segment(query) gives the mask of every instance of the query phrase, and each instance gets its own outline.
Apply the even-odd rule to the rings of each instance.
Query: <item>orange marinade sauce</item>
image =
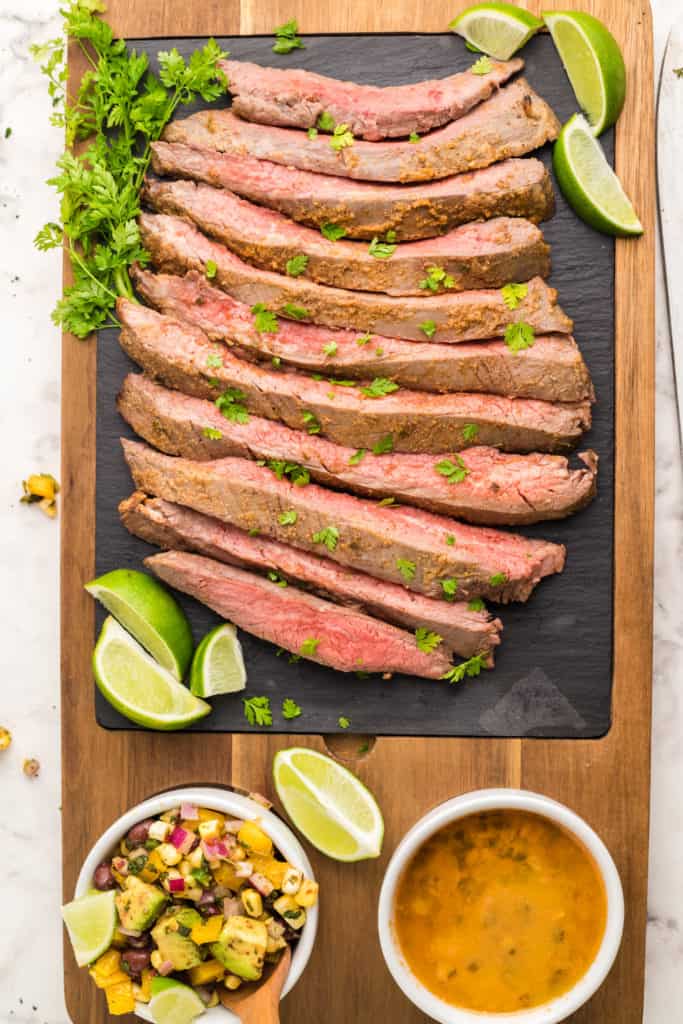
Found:
[[[453,1006],[482,1012],[512,1012],[546,1003],[570,989],[589,968],[599,948],[606,926],[607,902],[602,878],[592,857],[579,841],[547,818],[514,809],[473,814],[450,824],[430,838],[413,857],[398,884],[395,903],[394,928],[402,953],[413,973],[431,992]]]

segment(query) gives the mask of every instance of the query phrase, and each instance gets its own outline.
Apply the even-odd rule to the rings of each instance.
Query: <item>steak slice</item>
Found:
[[[550,250],[537,226],[521,218],[501,218],[464,225],[438,238],[406,243],[397,247],[389,258],[375,258],[364,243],[330,240],[314,229],[298,224],[275,211],[259,207],[225,190],[189,181],[147,180],[145,195],[147,202],[158,212],[178,215],[192,221],[206,234],[218,240],[251,265],[284,274],[291,259],[303,255],[308,259],[305,268],[297,279],[303,283],[306,279],[338,288],[367,292],[381,292],[392,295],[425,295],[428,269],[437,267],[452,278],[451,291],[464,291],[477,288],[500,287],[512,281],[526,282],[533,277],[550,275]]]
[[[188,550],[260,573],[274,572],[288,581],[312,590],[341,604],[351,605],[366,613],[409,629],[425,628],[440,634],[446,648],[465,658],[488,652],[500,643],[501,622],[484,609],[472,611],[465,602],[449,603],[415,594],[395,584],[383,581],[273,540],[252,536],[227,524],[175,504],[137,492],[118,506],[123,524],[132,534],[159,547],[175,550]]]
[[[343,227],[348,238],[368,240],[394,230],[398,242],[434,237],[462,224],[499,216],[524,217],[536,223],[553,217],[555,207],[552,181],[543,163],[535,158],[511,159],[484,169],[418,185],[379,185],[309,172],[244,155],[219,153],[161,141],[152,144],[152,168],[160,176],[191,179],[226,189],[312,227],[333,223]]]
[[[311,484],[301,487],[279,477],[268,468],[240,458],[226,458],[210,463],[166,456],[140,443],[122,439],[124,453],[137,489],[219,519],[246,531],[255,530],[266,536],[334,560],[339,563],[431,597],[488,598],[505,603],[512,600],[525,601],[543,577],[563,570],[566,550],[560,545],[486,528],[467,525],[446,517],[404,506],[386,508],[364,499]]]
[[[527,295],[513,312],[509,310],[499,290],[476,291],[427,297],[399,298],[333,288],[255,268],[247,264],[223,245],[209,239],[191,224],[175,216],[143,213],[139,219],[143,243],[157,269],[173,272],[196,270],[205,275],[208,263],[218,285],[236,299],[250,306],[261,303],[281,314],[294,307],[301,318],[331,328],[348,328],[425,342],[427,336],[439,342],[457,342],[502,336],[510,322],[527,322],[539,333],[571,333],[572,322],[557,305],[557,293],[538,277],[529,282]]]
[[[304,170],[362,180],[405,183],[438,179],[485,167],[511,157],[523,156],[557,138],[561,126],[554,113],[524,79],[518,79],[462,117],[412,143],[408,141],[368,142],[357,140],[352,146],[336,151],[330,146],[330,138],[321,134],[312,139],[294,129],[257,125],[241,119],[230,110],[220,109],[205,110],[169,123],[164,131],[163,140],[240,155],[248,155]]]
[[[378,378],[369,385],[350,387],[292,372],[285,373],[236,358],[225,346],[218,348],[197,328],[120,297],[116,307],[122,328],[119,341],[125,352],[152,377],[193,397],[214,399],[227,408],[226,416],[235,416],[235,402],[245,417],[249,412],[313,434],[320,434],[347,447],[373,449],[377,446],[403,452],[442,452],[469,447],[474,443],[492,445],[508,451],[556,451],[573,447],[591,423],[591,403],[553,403],[466,393],[433,394],[399,389],[389,381]]]
[[[440,79],[399,86],[379,87],[338,80],[305,70],[264,67],[245,61],[220,61],[219,66],[225,73],[235,113],[249,121],[303,129],[314,128],[323,112],[330,115],[336,124],[344,123],[353,134],[372,141],[426,132],[458,118],[489,97],[524,66],[523,60],[517,58],[506,62],[491,61],[491,72],[485,75],[474,74],[469,70]]]
[[[494,448],[472,447],[453,463],[452,457],[390,453],[377,457],[368,452],[359,459],[354,450],[252,415],[246,423],[226,419],[213,404],[169,390],[138,374],[130,374],[124,381],[118,400],[119,413],[144,440],[166,453],[201,461],[233,456],[298,464],[306,468],[316,482],[378,499],[390,499],[465,519],[474,523],[494,525],[518,525],[565,517],[588,503],[596,492],[597,458],[592,451],[580,456],[588,468],[572,471],[563,457],[536,454],[522,456],[503,454]],[[461,469],[456,484],[437,470],[444,461]]]
[[[242,358],[282,362],[305,371],[326,373],[336,377],[358,379],[388,378],[407,388],[437,392],[458,391],[482,392],[555,401],[579,401],[594,398],[590,374],[574,339],[564,335],[537,335],[532,347],[514,353],[502,340],[444,345],[431,342],[411,342],[377,335],[359,337],[358,332],[329,329],[282,319],[276,333],[257,333],[251,309],[209,284],[204,276],[193,270],[183,277],[152,273],[137,267],[132,274],[138,293],[158,311],[196,325],[210,338],[233,347]]]
[[[283,588],[262,576],[191,553],[172,551],[147,557],[144,564],[167,584],[195,598],[243,630],[306,659],[342,672],[398,673],[432,679],[442,679],[450,667],[448,653],[440,647],[426,654],[417,646],[416,637],[403,630],[348,607],[342,607],[294,587]]]

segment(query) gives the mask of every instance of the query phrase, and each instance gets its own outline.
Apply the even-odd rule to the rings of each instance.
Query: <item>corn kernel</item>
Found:
[[[287,895],[283,895],[274,902],[273,907],[278,914],[283,917],[287,924],[293,929],[298,930],[302,928],[306,921],[306,913],[304,909],[300,907],[294,898]]]
[[[226,988],[233,991],[239,989],[242,983],[242,979],[234,975],[228,974],[224,980],[224,984]]]
[[[189,861],[190,860],[184,859],[179,865],[179,870],[181,874],[185,877],[189,876],[192,870],[192,866]]]
[[[260,917],[263,911],[263,902],[261,896],[256,890],[250,888],[246,888],[241,891],[240,895],[241,901],[248,916],[255,918]]]
[[[298,893],[303,881],[303,872],[293,867],[289,867],[283,878],[281,886],[281,890],[284,894],[293,896]]]
[[[296,902],[300,907],[309,908],[315,905],[318,899],[319,885],[315,882],[306,878],[302,883],[301,887],[295,897]]]
[[[178,864],[182,858],[182,855],[172,844],[164,843],[157,848],[157,852],[165,865],[170,866]]]
[[[150,839],[156,840],[161,843],[165,841],[172,830],[172,826],[168,823],[163,821],[155,821],[150,825],[148,834]]]
[[[187,860],[193,869],[199,869],[202,867],[204,858],[203,853],[200,846],[197,846],[188,856]]]
[[[203,821],[199,823],[198,830],[200,837],[204,840],[211,840],[220,838],[222,834],[222,823],[216,819],[212,819],[207,821]]]

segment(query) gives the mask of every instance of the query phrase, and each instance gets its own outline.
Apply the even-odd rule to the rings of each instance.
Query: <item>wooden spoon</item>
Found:
[[[288,946],[269,975],[255,987],[250,986],[232,992],[224,988],[219,992],[222,1005],[235,1013],[243,1024],[280,1024],[279,1006],[282,990],[290,968],[291,960],[291,950]]]

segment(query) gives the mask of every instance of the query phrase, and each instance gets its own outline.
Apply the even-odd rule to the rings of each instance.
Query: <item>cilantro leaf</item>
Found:
[[[312,435],[321,433],[321,425],[314,413],[309,410],[302,410],[302,419],[308,433]]]
[[[333,118],[327,111],[323,111],[319,116],[316,124],[318,129],[321,131],[330,133],[334,131],[336,126]]]
[[[214,260],[207,260],[205,263],[205,275],[207,279],[211,280],[215,278],[217,273],[217,266]]]
[[[455,578],[446,578],[438,581],[442,588],[442,595],[446,600],[450,602],[454,601],[458,590],[459,584],[458,580]]]
[[[526,322],[520,321],[521,322],[509,324],[505,331],[504,339],[506,344],[513,352],[518,352],[534,345],[535,337],[535,329]]]
[[[476,612],[484,611],[486,607],[484,601],[480,598],[476,598],[469,601],[467,606],[468,610]]]
[[[358,465],[362,460],[367,453],[367,449],[363,448],[356,450],[352,456],[350,456],[348,461],[349,465]]]
[[[312,535],[312,541],[318,544],[322,544],[330,551],[335,551],[339,540],[340,534],[338,529],[334,526],[327,526]]]
[[[454,535],[450,534],[446,536],[446,544],[450,546],[454,546],[456,543],[456,539]]]
[[[298,717],[303,713],[301,708],[292,698],[285,698],[282,703],[282,715],[287,721]]]
[[[270,459],[265,464],[276,476],[280,480],[287,478],[294,486],[306,486],[310,481],[310,475],[308,470],[296,463],[280,460]]]
[[[455,281],[453,277],[446,272],[444,268],[437,266],[429,266],[426,271],[426,277],[419,282],[419,287],[424,290],[429,290],[435,293],[442,289],[451,289],[455,287]]]
[[[384,454],[391,453],[393,450],[393,434],[386,434],[372,446],[372,453],[378,456]]]
[[[295,18],[278,27],[275,28],[276,41],[272,48],[275,53],[282,54],[290,53],[293,49],[304,48],[304,44],[298,35],[298,24]]]
[[[462,435],[465,442],[469,443],[475,440],[479,432],[479,428],[477,424],[469,423],[463,426]]]
[[[344,730],[349,728],[351,724],[350,719],[345,716],[339,716],[338,720],[338,724],[340,728],[344,729]]]
[[[337,152],[354,144],[354,136],[346,124],[340,124],[335,126],[332,136],[330,140],[330,146]]]
[[[449,483],[454,484],[463,482],[470,473],[463,460],[459,455],[454,455],[454,461],[448,459],[444,459],[435,465],[436,472],[446,477]]]
[[[318,129],[314,127],[309,127],[307,131],[308,138],[312,140],[318,137]]]
[[[482,76],[491,73],[493,69],[493,66],[489,57],[487,56],[481,56],[470,69],[471,73]]]
[[[374,236],[367,250],[370,255],[376,259],[387,260],[393,255],[397,247],[396,243],[381,242],[377,236]]]
[[[322,351],[325,356],[334,356],[338,350],[338,346],[336,341],[332,340],[324,345]]]
[[[214,440],[218,440],[222,438],[222,432],[219,430],[208,426],[203,428],[202,432],[203,436],[209,439]]]
[[[283,526],[296,524],[298,517],[298,512],[294,509],[283,511],[278,517],[278,522]]]
[[[393,381],[386,378],[375,378],[370,385],[361,387],[360,390],[364,395],[370,398],[380,398],[399,390],[399,386]]]
[[[416,643],[418,648],[425,653],[432,653],[442,642],[443,638],[438,633],[430,631],[425,627],[418,627],[415,632]]]
[[[207,356],[206,361],[206,366],[213,369],[220,368],[224,365],[223,364],[221,356],[215,353],[212,353]]]
[[[504,572],[500,572],[493,575],[489,578],[489,582],[490,586],[495,587],[503,586],[504,584],[508,582],[508,575]]]
[[[504,302],[508,309],[512,311],[516,310],[528,293],[528,284],[510,283],[502,287],[501,292]]]
[[[337,241],[346,236],[347,232],[345,228],[337,223],[326,222],[321,225],[321,234],[327,239],[331,241]]]
[[[367,344],[372,340],[372,336],[369,332],[361,336],[356,339],[356,344],[359,346],[363,346]]]
[[[262,727],[267,727],[272,725],[272,715],[269,696],[257,696],[250,698],[243,698],[244,714],[250,725],[256,725]]]
[[[416,143],[420,141],[420,135],[415,132],[411,132],[409,136],[409,140],[407,140],[411,143]]]
[[[277,333],[279,328],[277,317],[275,313],[270,310],[262,303],[258,303],[251,307],[251,311],[255,318],[254,324],[255,328],[258,333]]]
[[[321,640],[319,638],[311,637],[307,637],[302,643],[299,649],[300,654],[305,657],[313,657],[316,653]]]
[[[396,566],[404,580],[409,583],[415,578],[416,572],[416,564],[409,560],[399,558],[396,561]]]
[[[286,262],[285,270],[288,276],[297,277],[304,273],[307,267],[309,261],[309,257],[302,253],[293,257]]]
[[[475,655],[466,661],[462,662],[456,666],[452,666],[441,678],[451,683],[459,683],[466,677],[474,677],[479,675],[482,669],[486,667],[488,656],[485,652],[484,654]]]
[[[300,320],[308,318],[310,313],[303,307],[293,303],[287,303],[282,308],[281,312],[288,317],[293,319]]]
[[[243,404],[246,397],[244,393],[238,389],[233,388],[229,388],[216,399],[214,404],[224,417],[230,421],[244,424],[249,422],[249,415],[246,405]]]
[[[433,337],[437,329],[436,321],[432,320],[427,320],[419,325],[419,329],[430,339]]]
[[[288,586],[288,582],[275,570],[270,570],[267,574],[267,578],[278,586],[284,588]]]

